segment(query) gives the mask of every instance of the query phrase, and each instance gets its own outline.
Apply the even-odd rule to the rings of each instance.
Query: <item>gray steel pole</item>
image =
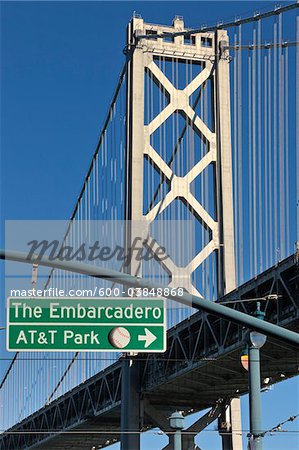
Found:
[[[122,395],[121,400],[121,450],[136,450],[140,448],[140,407],[139,376],[139,367],[138,362],[130,360],[128,356],[128,359],[124,359],[122,363],[122,368],[121,389]]]
[[[248,314],[240,312],[218,303],[194,296],[185,292],[182,296],[174,295],[170,295],[167,297],[180,303],[188,305],[200,310],[206,311],[210,314],[220,317],[259,332],[268,336],[272,336],[282,341],[294,346],[299,346],[299,333],[294,332],[287,329],[259,319]],[[56,260],[52,261],[45,257],[37,258],[39,257],[29,259],[26,253],[4,250],[0,250],[0,259],[6,259],[30,264],[37,263],[41,266],[51,267],[104,279],[134,287],[153,289],[166,287],[161,285],[149,283],[147,280],[123,273],[104,268],[82,263]]]
[[[174,450],[182,450],[182,437],[181,430],[176,430],[175,434],[174,435]]]
[[[249,345],[248,351],[249,353],[249,370],[248,374],[249,378],[249,401],[250,423],[250,436],[252,440],[253,446],[249,449],[256,450],[262,450],[262,438],[259,433],[262,433],[261,398],[261,388],[260,365],[260,349],[253,346],[254,345]]]
[[[184,428],[184,424],[185,420],[183,415],[182,412],[176,411],[171,415],[169,419],[170,421],[170,427],[175,430],[175,432],[173,436],[173,450],[182,450],[182,429]]]

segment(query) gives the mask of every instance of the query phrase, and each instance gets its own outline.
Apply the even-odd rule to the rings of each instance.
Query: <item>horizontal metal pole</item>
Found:
[[[167,297],[183,304],[191,306],[197,309],[202,310],[212,315],[228,320],[264,334],[281,340],[292,345],[299,346],[299,334],[279,326],[266,322],[247,314],[240,312],[218,303],[200,298],[185,292],[182,296],[174,295],[170,295]],[[128,274],[83,263],[56,260],[52,261],[45,257],[33,259],[35,258],[28,259],[28,254],[14,251],[0,250],[0,259],[4,259],[18,262],[31,264],[36,263],[41,266],[60,269],[66,271],[78,273],[119,283],[128,286],[137,288],[146,288],[150,289],[165,288],[165,286],[148,283],[146,279],[132,276]]]

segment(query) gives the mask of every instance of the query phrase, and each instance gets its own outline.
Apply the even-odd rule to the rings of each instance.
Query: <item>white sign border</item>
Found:
[[[34,296],[30,297],[8,297],[6,305],[7,312],[6,313],[7,320],[6,343],[6,350],[9,352],[19,352],[25,353],[34,352],[58,353],[75,352],[90,353],[94,352],[98,353],[102,352],[107,353],[117,353],[121,354],[128,353],[164,353],[167,349],[167,326],[165,302],[165,298],[159,298],[155,297],[151,298],[147,297],[43,297]],[[35,325],[39,326],[56,325],[72,325],[72,322],[66,324],[50,322],[52,323],[28,323],[22,322],[14,323],[10,323],[9,318],[9,302],[11,299],[20,300],[32,300],[30,299],[39,300],[47,300],[56,299],[74,300],[78,299],[85,300],[146,300],[153,301],[158,300],[163,302],[163,323],[159,324],[152,324],[148,323],[144,324],[128,324],[116,323],[118,324],[103,323],[102,325],[109,326],[111,325],[127,327],[128,326],[136,326],[163,327],[163,350],[139,349],[129,349],[127,352],[126,349],[88,349],[87,350],[75,348],[61,349],[27,349],[9,348],[9,328],[15,325]],[[82,326],[86,324],[82,323],[77,323],[79,322],[73,324],[77,326]],[[101,325],[100,323],[89,323],[88,326],[97,325]]]

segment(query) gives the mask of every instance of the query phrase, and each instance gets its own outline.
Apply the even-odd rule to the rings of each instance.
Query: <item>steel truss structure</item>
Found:
[[[232,175],[229,88],[229,59],[227,50],[220,51],[223,45],[228,45],[228,37],[225,29],[215,33],[203,33],[194,35],[191,45],[184,41],[184,37],[175,37],[172,42],[165,42],[161,39],[138,40],[136,45],[136,38],[139,34],[181,31],[185,29],[182,18],[174,19],[172,27],[148,24],[141,18],[134,17],[128,27],[128,132],[128,185],[127,200],[128,204],[127,219],[144,223],[145,234],[150,237],[150,224],[177,199],[181,199],[196,219],[209,231],[210,239],[191,259],[186,266],[177,265],[170,257],[162,265],[171,278],[170,285],[174,287],[181,286],[194,295],[203,295],[192,282],[192,275],[214,251],[218,253],[218,291],[221,295],[235,288],[234,233],[232,197]],[[172,117],[177,112],[192,130],[206,146],[206,153],[182,176],[177,174],[163,157],[161,148],[154,148],[153,135],[158,129],[162,129],[168,119]],[[169,190],[161,200],[151,204],[147,212],[143,214],[143,198],[146,194],[144,183],[144,163],[146,158],[152,167],[169,186]],[[210,188],[214,193],[216,218],[213,218],[191,189],[191,183],[210,166],[214,167],[214,183]],[[157,64],[157,58],[168,58],[172,63],[179,62],[184,64],[191,63],[198,64],[202,68],[197,75],[191,74],[184,89],[177,87]],[[145,77],[147,73],[159,89],[168,100],[159,113],[150,118],[147,124],[145,118]],[[206,88],[206,80],[210,80],[212,87],[209,109],[212,124],[207,124],[205,118],[197,112],[191,102],[191,97],[198,89],[200,97]],[[132,275],[140,275],[140,268],[132,269]],[[198,155],[201,149],[195,148]],[[172,145],[169,138],[168,146]]]
[[[211,407],[214,412],[209,413],[213,420],[219,417],[219,431],[224,435],[230,433],[230,422],[220,419],[230,399],[248,392],[247,374],[240,364],[240,353],[244,345],[244,337],[245,331],[242,327],[202,312],[199,312],[168,331],[168,349],[163,355],[137,356],[135,362],[138,366],[141,390],[140,394],[143,407],[141,431],[160,425],[164,432],[169,433],[165,423],[165,418],[176,407],[188,414]],[[120,422],[122,363],[121,360],[37,412],[5,432],[0,439],[0,450],[49,449],[66,449],[89,450],[93,445],[97,448],[105,447],[120,439]],[[256,302],[250,299],[262,298],[267,321],[298,331],[299,327],[299,274],[298,259],[293,255],[224,297],[219,302],[232,302],[231,307],[250,314],[254,312]],[[297,375],[299,359],[297,349],[270,338],[262,350],[262,370],[263,388],[267,386]],[[192,428],[192,437],[203,428],[203,420]],[[205,416],[204,421],[209,422]]]

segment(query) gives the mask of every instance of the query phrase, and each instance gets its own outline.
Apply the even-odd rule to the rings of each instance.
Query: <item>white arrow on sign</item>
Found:
[[[139,341],[145,341],[145,348],[149,347],[157,338],[151,331],[146,328],[143,330],[145,331],[145,335],[139,335],[138,338]]]

